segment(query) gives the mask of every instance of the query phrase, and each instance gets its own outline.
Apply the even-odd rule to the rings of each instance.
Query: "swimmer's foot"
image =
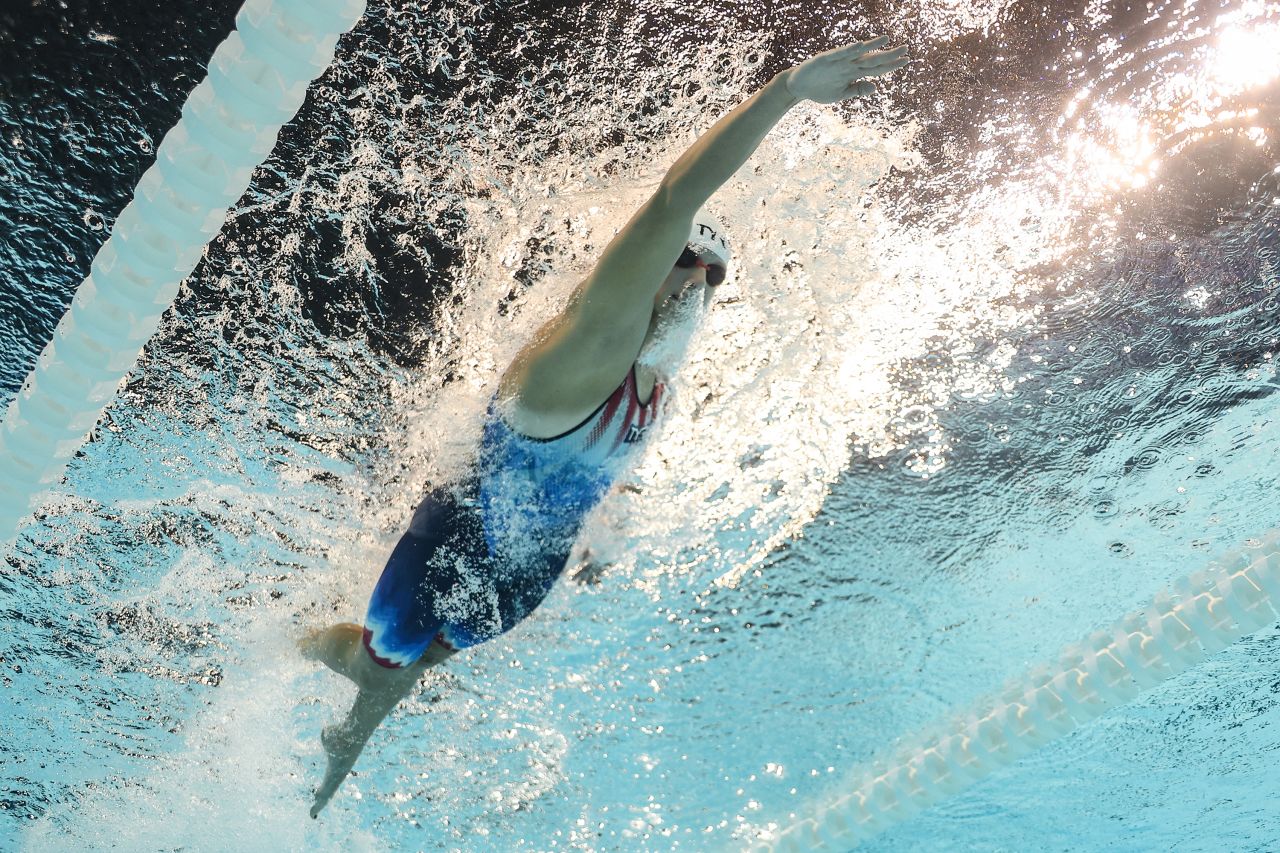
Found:
[[[296,641],[296,646],[304,658],[312,660],[322,660],[320,646],[326,633],[327,629],[313,629]]]
[[[353,661],[362,651],[363,627],[352,623],[340,623],[324,629],[320,629],[310,632],[297,641],[297,647],[304,658],[320,661],[334,671],[361,686],[361,682],[357,675]]]
[[[424,661],[396,673],[369,663],[370,670],[377,672],[368,680],[378,682],[374,688],[361,687],[347,716],[342,723],[326,727],[321,734],[321,742],[327,757],[326,773],[316,791],[310,814],[315,818],[334,795],[345,779],[373,733],[400,700],[410,692],[423,671],[433,664],[424,657]],[[357,647],[362,655],[364,649]]]
[[[313,804],[310,810],[310,815],[314,820],[332,798],[351,770],[363,747],[363,742],[357,742],[339,723],[323,728],[321,735],[321,741],[327,756],[327,766],[325,774],[315,793]]]

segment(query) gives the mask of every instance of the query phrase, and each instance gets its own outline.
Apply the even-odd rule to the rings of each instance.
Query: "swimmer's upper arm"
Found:
[[[584,418],[621,383],[639,351],[652,314],[655,297],[687,239],[697,209],[742,166],[767,133],[798,100],[786,86],[791,71],[779,75],[723,117],[676,160],[656,192],[608,245],[595,269],[578,288],[568,310],[543,328],[536,340],[521,353],[503,378],[503,394],[517,398],[516,416],[543,431],[580,413]]]
[[[581,285],[571,308],[574,333],[587,337],[609,337],[621,327],[633,329],[636,319],[642,320],[636,346],[642,340],[653,310],[653,302],[662,284],[686,243],[698,205],[681,201],[681,196],[664,181],[655,193],[632,217],[606,247],[597,265]]]
[[[625,379],[641,347],[652,316],[654,299],[686,242],[699,204],[665,181],[608,244],[595,268],[575,290],[567,309],[542,328],[533,341],[516,358],[503,381],[507,391],[517,395],[519,408],[532,415],[583,419]]]

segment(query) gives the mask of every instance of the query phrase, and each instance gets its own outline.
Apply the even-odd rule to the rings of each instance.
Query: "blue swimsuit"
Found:
[[[373,592],[365,620],[364,643],[373,660],[386,667],[405,667],[418,660],[434,640],[456,650],[482,643],[511,629],[538,606],[562,572],[585,517],[603,497],[658,415],[664,387],[657,383],[647,403],[639,402],[634,365],[622,385],[579,426],[553,439],[535,439],[517,433],[507,425],[492,402],[487,413],[476,472],[465,482],[431,489],[415,511],[409,527],[393,551]]]

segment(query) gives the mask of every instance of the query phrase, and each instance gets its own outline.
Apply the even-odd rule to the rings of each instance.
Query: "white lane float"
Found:
[[[59,483],[69,462],[112,400],[184,279],[194,269],[207,242],[218,233],[230,207],[245,193],[253,170],[271,153],[281,127],[298,112],[310,84],[330,65],[339,36],[351,29],[364,13],[365,0],[248,0],[236,16],[236,29],[215,51],[206,77],[186,99],[180,120],[159,144],[155,163],[142,177],[57,328],[6,413],[0,429],[0,541],[8,551],[22,519],[33,510],[39,493]]]

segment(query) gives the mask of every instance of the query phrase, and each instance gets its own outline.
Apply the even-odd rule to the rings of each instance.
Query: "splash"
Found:
[[[34,850],[108,832],[143,849],[180,845],[182,838],[145,815],[201,809],[200,825],[234,843],[262,830],[300,846],[369,846],[426,825],[453,838],[518,835],[508,816],[575,787],[569,738],[583,732],[562,720],[556,702],[598,680],[623,695],[647,688],[611,673],[617,638],[637,629],[623,609],[600,630],[583,676],[569,671],[581,650],[554,645],[564,626],[544,614],[520,636],[562,657],[540,676],[504,643],[492,644],[467,678],[429,683],[406,707],[356,783],[362,806],[317,828],[296,827],[318,767],[318,726],[342,711],[350,690],[293,658],[291,637],[316,622],[361,617],[368,592],[427,482],[450,479],[471,464],[484,407],[508,361],[566,301],[604,246],[685,147],[750,89],[764,58],[765,34],[741,32],[690,52],[636,24],[620,35],[609,19],[586,25],[563,50],[532,22],[508,22],[502,34],[481,4],[461,4],[438,16],[419,9],[375,10],[215,244],[81,471],[77,492],[96,497],[55,509],[47,524],[79,531],[67,546],[100,556],[89,543],[102,529],[119,538],[124,577],[86,581],[83,607],[97,631],[81,665],[123,673],[127,686],[99,686],[131,714],[141,744],[132,760],[109,755],[81,794],[58,796],[29,837]],[[632,478],[597,511],[586,544],[615,568],[621,595],[659,603],[681,588],[701,592],[754,579],[776,548],[804,532],[855,449],[876,459],[910,448],[906,471],[917,478],[944,471],[951,441],[936,414],[953,394],[1000,394],[1008,352],[964,359],[974,340],[1024,323],[1026,314],[993,305],[1018,285],[996,244],[1019,241],[989,204],[974,211],[969,227],[944,237],[930,224],[905,232],[875,200],[876,184],[893,170],[916,167],[912,127],[889,127],[853,113],[803,107],[790,115],[713,204],[734,234],[739,260],[682,372],[668,422]],[[409,323],[395,316],[399,293],[428,287],[428,309]],[[591,796],[581,791],[577,842],[590,845]],[[134,482],[153,458],[167,458],[169,480]],[[191,693],[191,682],[217,668],[218,694]],[[948,359],[925,380],[903,373],[942,354]],[[182,725],[157,731],[150,708]],[[647,804],[635,818],[650,827],[658,808]],[[515,61],[538,42],[546,58]],[[125,549],[142,539],[155,546],[143,556]],[[330,287],[329,303],[315,297],[317,279]],[[520,70],[499,75],[498,55]]]

